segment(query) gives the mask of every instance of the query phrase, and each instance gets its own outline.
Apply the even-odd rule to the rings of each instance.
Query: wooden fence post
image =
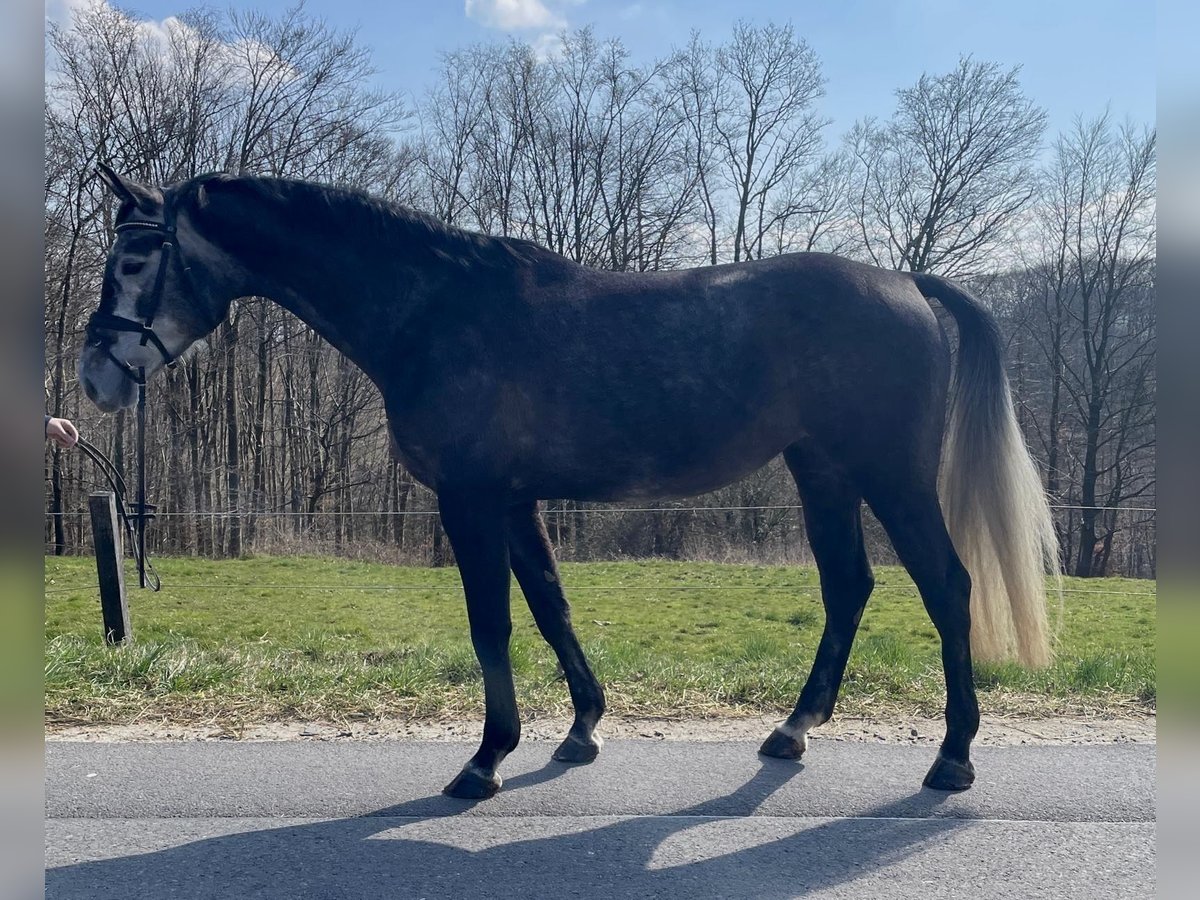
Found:
[[[117,645],[131,640],[132,634],[124,583],[122,535],[117,515],[115,496],[112,492],[94,492],[89,495],[89,504],[100,592],[105,641],[109,644]]]

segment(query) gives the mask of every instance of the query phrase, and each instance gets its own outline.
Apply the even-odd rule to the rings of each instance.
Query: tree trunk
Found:
[[[434,516],[432,519],[432,526],[433,532],[432,536],[431,565],[436,568],[446,566],[448,562],[445,546],[444,536],[444,532],[441,524],[440,517]]]
[[[237,315],[224,326],[225,367],[226,473],[227,502],[229,514],[227,522],[228,532],[227,545],[229,557],[236,558],[242,555],[242,541],[240,499],[240,470],[237,390],[236,353],[238,319]]]
[[[1096,488],[1098,477],[1098,448],[1100,436],[1101,402],[1094,396],[1089,406],[1086,433],[1086,442],[1081,481],[1081,524],[1079,532],[1080,540],[1074,573],[1076,577],[1092,577],[1097,540],[1096,524],[1098,513],[1096,509]]]
[[[254,417],[251,423],[252,457],[252,493],[246,531],[246,544],[253,548],[257,527],[256,510],[261,507],[266,493],[265,474],[265,427],[268,380],[269,372],[267,310],[263,309],[257,324],[257,375],[254,408]]]

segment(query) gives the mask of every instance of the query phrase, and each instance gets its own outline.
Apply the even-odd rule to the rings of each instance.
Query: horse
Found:
[[[942,791],[964,790],[975,780],[969,749],[980,723],[971,660],[1013,657],[1035,667],[1051,660],[1044,575],[1058,560],[1047,496],[1016,422],[995,321],[975,296],[936,275],[885,270],[824,253],[800,253],[723,265],[655,272],[617,272],[585,267],[528,241],[473,233],[362,193],[296,180],[208,173],[159,189],[101,167],[97,172],[120,202],[97,309],[89,320],[77,370],[86,395],[104,412],[130,406],[143,383],[220,324],[238,297],[267,297],[290,311],[358,366],[382,392],[394,452],[412,475],[435,492],[442,523],[457,561],[485,693],[485,720],[479,749],[443,791],[454,797],[482,799],[501,788],[498,766],[519,742],[520,722],[510,660],[510,574],[515,575],[539,629],[562,665],[575,716],[553,759],[584,764],[597,758],[605,696],[576,637],[555,557],[540,511],[542,500],[639,501],[689,497],[733,483],[781,454],[796,483],[819,579],[826,619],[814,662],[792,713],[768,735],[759,753],[796,760],[806,751],[808,731],[831,718],[855,634],[874,584],[860,520],[864,502],[886,530],[940,637],[946,692],[945,737],[923,784]],[[945,323],[957,325],[956,349]]]

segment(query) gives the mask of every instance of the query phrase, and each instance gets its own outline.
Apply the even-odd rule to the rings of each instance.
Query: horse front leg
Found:
[[[462,771],[444,788],[444,793],[456,798],[479,799],[490,797],[499,790],[502,780],[496,770],[499,764],[519,743],[520,725],[509,653],[509,643],[512,630],[509,603],[509,556],[505,528],[504,504],[473,496],[469,498],[444,491],[439,493],[439,507],[444,528],[455,553],[465,594],[472,641],[483,675],[485,695],[485,720],[481,745]]]
[[[563,670],[575,711],[574,721],[566,737],[554,753],[554,760],[570,763],[586,763],[595,759],[601,747],[601,739],[595,735],[595,729],[604,711],[605,701],[603,689],[592,672],[572,626],[569,605],[564,593],[552,546],[536,501],[512,506],[509,513],[508,532],[511,565],[542,635],[555,652]]]

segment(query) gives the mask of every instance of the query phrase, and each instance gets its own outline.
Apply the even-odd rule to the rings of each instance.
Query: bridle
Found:
[[[118,224],[115,229],[118,233],[136,229],[156,232],[160,235],[159,256],[147,317],[142,321],[96,310],[91,316],[86,327],[86,335],[89,342],[101,348],[122,373],[141,386],[145,383],[144,368],[136,368],[126,361],[119,358],[112,352],[112,343],[100,331],[132,332],[140,335],[140,346],[153,345],[169,369],[174,367],[178,355],[171,353],[153,329],[153,322],[161,306],[166,277],[172,257],[176,258],[178,268],[186,284],[186,289],[194,305],[199,306],[198,295],[191,277],[191,270],[184,260],[182,250],[177,241],[174,209],[164,203],[163,222],[137,220]]]
[[[177,239],[174,209],[164,202],[162,222],[135,220],[116,225],[116,232],[139,229],[155,232],[159,235],[159,256],[147,316],[143,321],[96,310],[86,324],[86,336],[90,344],[100,347],[121,372],[137,384],[137,446],[138,480],[137,514],[129,515],[124,508],[125,486],[118,473],[113,485],[123,519],[129,528],[131,518],[135,524],[134,554],[137,561],[140,585],[158,589],[158,576],[148,564],[145,546],[145,529],[147,521],[153,517],[152,506],[146,503],[145,453],[146,395],[145,367],[133,367],[129,362],[118,358],[112,351],[113,341],[100,332],[132,332],[140,335],[140,346],[153,345],[168,368],[174,367],[176,359],[152,327],[162,302],[166,277],[173,258],[183,280],[187,298],[198,311],[206,312]],[[147,567],[151,577],[147,580]],[[203,317],[211,320],[212,314]],[[107,466],[115,472],[110,462]]]

